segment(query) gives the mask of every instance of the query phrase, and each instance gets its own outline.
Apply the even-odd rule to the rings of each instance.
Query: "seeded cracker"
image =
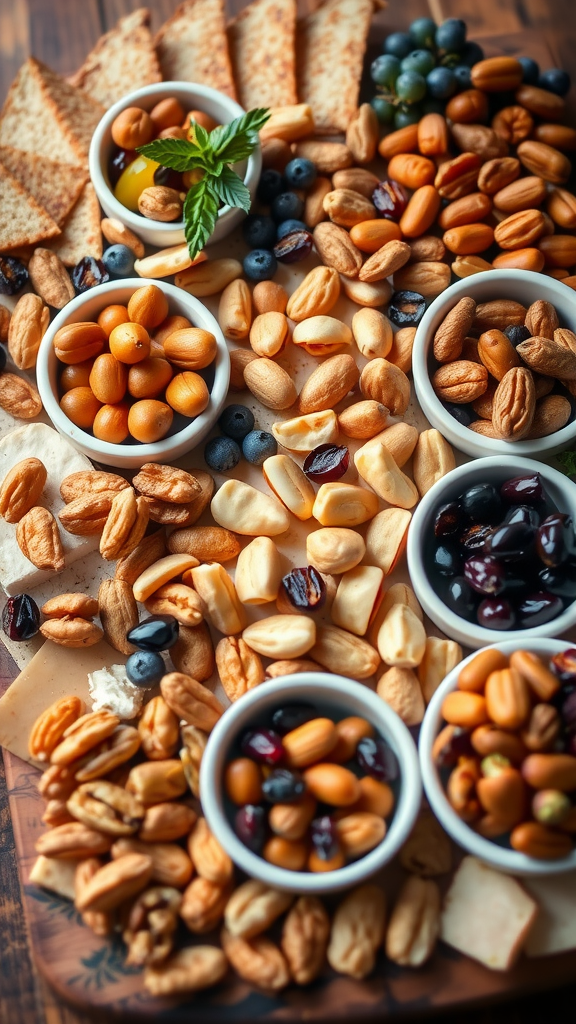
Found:
[[[32,153],[6,146],[0,148],[0,161],[30,194],[48,213],[57,224],[61,225],[76,202],[88,178],[88,171],[66,164],[57,163]]]
[[[160,29],[155,40],[156,48],[164,80],[197,82],[219,90],[236,100],[236,93],[228,47],[224,14],[223,0],[186,0],[176,10],[175,14]]]
[[[228,37],[235,81],[240,104],[247,110],[257,107],[274,107],[296,104],[295,55],[296,1],[292,0],[255,0],[228,24]]]
[[[120,19],[114,29],[102,36],[81,67],[68,81],[107,108],[131,91],[163,80],[149,27],[151,13],[145,8],[141,8],[126,17]]]
[[[59,235],[59,228],[49,215],[21,185],[1,163],[0,165],[0,250],[29,245]]]
[[[100,259],[103,251],[100,223],[101,216],[100,207],[92,184],[88,182],[84,187],[79,199],[64,223],[61,236],[45,246],[56,253],[66,266],[75,266],[84,256],[89,255]]]
[[[312,106],[316,130],[320,134],[345,132],[357,108],[363,61],[372,14],[375,7],[383,6],[370,0],[329,0],[299,23],[297,35],[297,83],[299,100]]]
[[[0,117],[0,146],[12,146],[55,161],[86,167],[90,142],[94,130],[104,112],[103,108],[37,60],[29,58],[22,66],[11,87]]]

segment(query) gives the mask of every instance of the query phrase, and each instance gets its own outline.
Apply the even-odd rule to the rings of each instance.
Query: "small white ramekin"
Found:
[[[126,108],[136,106],[149,111],[160,101],[167,98],[176,98],[186,112],[200,109],[221,124],[229,123],[246,112],[242,107],[228,96],[207,86],[180,81],[176,82],[164,82],[146,86],[127,95],[109,108],[96,127],[91,142],[89,154],[89,165],[90,175],[100,203],[108,217],[119,219],[145,242],[158,248],[170,247],[185,241],[183,221],[165,223],[152,220],[129,210],[115,198],[109,184],[107,168],[109,157],[113,147],[111,128],[113,121]],[[219,211],[216,226],[208,244],[220,241],[233,231],[246,215],[237,207],[223,206]],[[239,168],[239,173],[243,173],[245,183],[253,200],[260,175],[262,160],[259,146]]]
[[[421,798],[421,784],[416,747],[408,729],[396,714],[375,692],[360,684],[340,676],[322,673],[309,672],[263,683],[248,692],[225,712],[211,733],[201,764],[200,779],[203,810],[211,830],[235,863],[247,874],[277,889],[304,894],[334,892],[363,882],[390,861],[410,834],[420,808]],[[251,851],[237,837],[227,817],[224,804],[223,775],[230,751],[239,734],[249,727],[261,722],[274,709],[299,700],[317,705],[320,715],[341,712],[364,717],[372,723],[379,734],[387,741],[397,757],[400,773],[399,794],[393,817],[383,842],[360,859],[340,869],[325,873],[297,872],[277,867]]]
[[[60,407],[58,396],[59,363],[54,350],[53,339],[58,330],[67,324],[85,321],[95,321],[105,307],[112,304],[126,305],[133,292],[151,283],[141,278],[130,278],[97,286],[71,300],[57,315],[49,326],[41,342],[36,367],[38,389],[45,409],[55,428],[81,452],[96,462],[121,468],[138,468],[146,462],[170,462],[180,457],[200,443],[212,428],[222,410],[227,394],[230,375],[230,359],[225,339],[215,318],[200,301],[183,290],[161,280],[152,282],[166,294],[170,315],[182,315],[198,326],[212,333],[216,337],[217,349],[216,358],[206,372],[214,372],[208,407],[191,421],[175,413],[172,433],[159,441],[145,444],[130,440],[120,445],[102,441],[71,422]]]
[[[551,876],[576,869],[576,848],[568,857],[549,861],[533,858],[514,850],[509,845],[482,837],[458,817],[449,802],[438,770],[432,759],[433,744],[442,726],[441,706],[446,695],[455,689],[460,670],[476,655],[470,655],[451,671],[435,692],[426,711],[419,736],[419,756],[424,789],[432,810],[445,830],[459,846],[499,870],[516,875],[531,876]],[[538,655],[549,657],[574,645],[551,639],[530,639],[526,641],[526,649]],[[513,639],[492,645],[503,653],[509,654],[523,646]]]
[[[511,269],[486,271],[461,280],[447,288],[431,303],[418,326],[414,343],[412,365],[415,389],[420,406],[432,426],[436,427],[451,444],[471,456],[478,457],[495,455],[544,457],[552,455],[573,444],[576,438],[576,419],[551,435],[540,439],[511,442],[501,441],[481,435],[460,424],[445,408],[432,388],[429,360],[434,334],[447,314],[462,297],[470,296],[478,303],[501,299],[515,300],[526,306],[539,299],[551,302],[556,309],[562,325],[576,332],[576,293],[561,282],[542,274],[521,270]]]
[[[426,493],[416,508],[409,528],[407,546],[408,567],[413,587],[420,604],[431,619],[446,635],[468,648],[476,648],[501,642],[503,638],[522,644],[535,637],[558,636],[576,625],[576,600],[556,618],[540,626],[524,629],[501,631],[487,629],[460,617],[445,605],[434,589],[434,581],[429,578],[425,564],[425,552],[433,537],[433,519],[438,506],[453,500],[468,487],[483,481],[500,485],[505,481],[517,476],[539,473],[550,497],[561,511],[573,513],[576,508],[576,484],[563,474],[543,463],[523,458],[512,459],[508,456],[496,456],[466,463],[445,475]]]

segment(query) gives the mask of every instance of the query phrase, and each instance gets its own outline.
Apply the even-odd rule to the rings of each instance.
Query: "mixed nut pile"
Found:
[[[576,651],[570,649],[552,657],[548,666],[541,657],[521,648],[509,657],[492,648],[479,654],[460,671],[456,688],[443,699],[442,716],[446,724],[436,739],[432,757],[439,768],[449,770],[446,780],[446,792],[451,805],[460,818],[486,838],[508,835],[513,849],[535,858],[552,859],[565,857],[573,850],[573,834],[576,830],[576,808],[572,801],[576,783],[576,761],[574,740],[575,712]]]

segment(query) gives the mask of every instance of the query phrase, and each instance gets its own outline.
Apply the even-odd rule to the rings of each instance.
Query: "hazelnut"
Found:
[[[150,115],[139,107],[128,107],[119,114],[112,123],[111,132],[113,141],[121,148],[127,150],[133,150],[148,143],[154,137],[154,125]]]
[[[195,417],[205,410],[209,403],[210,397],[208,389],[204,379],[198,374],[190,371],[186,371],[177,375],[171,380],[166,389],[166,400],[175,411],[187,417]]]
[[[159,326],[167,317],[169,312],[167,299],[161,288],[151,283],[135,290],[128,303],[128,313],[130,321],[140,325],[149,331]]]
[[[172,424],[173,412],[166,403],[151,399],[146,399],[133,404],[128,413],[128,425],[130,434],[141,443],[152,443],[166,436]]]
[[[178,100],[174,97],[169,97],[158,102],[150,112],[150,117],[157,132],[170,128],[181,126],[185,116],[185,112]]]
[[[92,428],[93,422],[101,404],[94,395],[90,387],[79,386],[67,391],[63,396],[60,402],[60,407],[65,414],[74,424],[82,429],[88,430]]]
[[[116,404],[105,404],[98,411],[94,420],[92,428],[94,436],[103,441],[115,444],[121,444],[129,435],[128,423],[129,405],[125,402],[120,402]]]
[[[178,192],[174,189],[164,186],[152,186],[143,190],[138,200],[138,208],[140,213],[149,219],[164,222],[171,222],[182,217],[182,201]]]

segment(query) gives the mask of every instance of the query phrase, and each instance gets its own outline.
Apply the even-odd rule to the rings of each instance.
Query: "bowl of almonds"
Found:
[[[420,808],[421,786],[415,744],[406,726],[391,708],[367,687],[341,676],[308,671],[252,689],[226,711],[211,733],[201,764],[202,805],[211,830],[233,861],[250,876],[279,890],[309,894],[333,892],[363,882],[390,861],[410,833]]]
[[[512,269],[486,271],[461,280],[442,293],[428,308],[418,327],[413,350],[414,383],[419,403],[430,422],[455,446],[473,457],[502,454],[542,457],[552,455],[573,443],[576,438],[574,408],[576,389],[576,296],[559,281],[533,272]]]

